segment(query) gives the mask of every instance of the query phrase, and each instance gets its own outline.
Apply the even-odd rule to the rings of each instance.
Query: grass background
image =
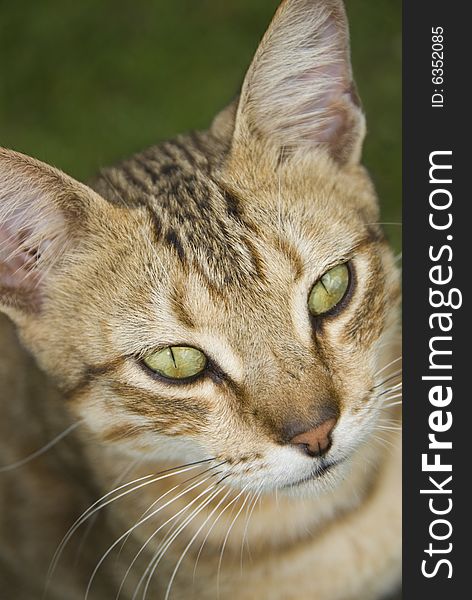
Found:
[[[85,180],[99,168],[156,142],[188,129],[206,127],[214,114],[236,94],[252,55],[277,5],[277,0],[83,0],[75,3],[58,0],[0,0],[0,145],[13,148],[58,166],[78,179]],[[350,20],[354,71],[367,116],[369,132],[365,147],[364,160],[376,183],[383,210],[383,222],[399,222],[401,217],[401,3],[397,0],[346,0]],[[396,249],[400,244],[400,226],[389,226],[385,228]]]

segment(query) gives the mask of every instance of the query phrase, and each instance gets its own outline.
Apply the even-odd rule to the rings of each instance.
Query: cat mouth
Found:
[[[307,475],[297,480],[281,487],[286,488],[292,488],[317,479],[321,479],[341,462],[340,460],[334,461],[335,460],[328,461],[322,459],[311,472]]]

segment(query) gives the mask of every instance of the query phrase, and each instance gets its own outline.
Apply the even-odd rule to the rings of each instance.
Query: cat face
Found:
[[[100,444],[152,461],[172,460],[182,463],[211,458],[218,462],[228,484],[255,489],[321,489],[334,484],[364,441],[373,433],[381,408],[378,389],[392,355],[388,344],[395,331],[399,286],[393,259],[378,224],[378,209],[370,180],[358,161],[365,128],[352,82],[345,17],[341,2],[284,1],[258,49],[237,101],[218,116],[209,132],[191,134],[147,150],[115,168],[104,170],[93,184],[94,191],[47,166],[10,151],[0,152],[0,298],[4,310],[16,321],[22,339],[64,392],[64,402]]]

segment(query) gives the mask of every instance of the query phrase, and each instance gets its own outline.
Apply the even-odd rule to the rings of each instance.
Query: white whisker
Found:
[[[54,446],[75,429],[84,422],[84,418],[68,427],[54,438],[39,449],[25,457],[15,462],[5,466],[0,467],[0,473],[10,471],[23,466],[33,460],[45,453]]]
[[[208,459],[192,463],[181,468],[175,468],[169,469],[156,476],[156,474],[151,474],[138,478],[131,482],[126,483],[107,493],[91,505],[74,523],[70,528],[61,541],[52,559],[47,576],[45,593],[47,592],[51,579],[56,568],[61,555],[65,547],[71,538],[80,526],[95,513],[111,503],[135,491],[160,480],[198,467],[203,463],[214,459]],[[139,485],[126,490],[114,497],[110,498],[113,494],[135,484]],[[104,502],[108,497],[109,499]]]
[[[250,497],[251,496],[247,495],[244,500],[236,515],[230,525],[225,536],[220,554],[218,565],[217,574],[217,598],[219,598],[220,579],[220,575],[223,558],[224,552],[229,536],[236,521]],[[244,493],[248,486],[245,486],[238,495],[237,498],[238,498]]]
[[[400,393],[394,393],[394,394],[390,396],[388,395],[383,398],[382,399],[382,406],[384,406],[384,402],[385,403],[398,398],[402,398],[402,392],[398,392]]]
[[[402,359],[402,355],[400,355],[394,359],[387,364],[378,371],[376,372],[375,377],[377,377],[383,372],[391,366],[396,362],[400,361]]]
[[[202,472],[195,475],[178,484],[163,494],[153,502],[151,504],[140,516],[138,520],[142,519],[145,516],[165,497],[169,495],[173,491],[179,487],[188,483],[192,481],[197,478],[201,477],[207,473],[211,471],[216,469],[224,463],[222,462],[212,466]],[[124,540],[120,549],[120,554],[122,550],[129,536],[127,536]],[[219,473],[216,471],[215,475]]]
[[[201,526],[200,526],[187,545],[178,560],[170,579],[167,587],[165,596],[164,600],[168,600],[170,593],[172,585],[178,570],[185,556],[193,543],[203,528],[211,517],[228,496],[232,490],[228,490],[227,492],[210,513]],[[212,499],[216,496],[214,494],[211,499]]]
[[[402,369],[398,370],[387,377],[380,382],[374,385],[372,389],[376,389],[383,386],[384,385],[390,381],[402,375]]]
[[[77,550],[76,559],[76,565],[88,537],[99,516],[99,511],[92,516],[90,518],[83,535],[81,541]],[[129,464],[123,471],[120,476],[115,479],[112,484],[112,488],[114,488],[120,484],[128,475],[134,468],[144,460],[144,456],[143,456],[136,459]]]
[[[253,500],[248,504],[248,509],[249,513],[247,517],[245,527],[243,533],[241,544],[240,561],[240,569],[241,575],[243,570],[243,562],[244,544],[245,544],[251,518],[255,507],[262,493],[263,489],[263,484],[261,483],[259,487],[259,491],[256,491],[253,496]],[[249,545],[248,547],[248,553],[249,551]]]
[[[402,404],[402,400],[399,400],[385,405],[381,407],[386,409],[390,408],[393,408],[391,407],[397,406]]]
[[[187,493],[202,483],[203,482],[197,482],[187,490],[183,491],[160,507],[139,521],[118,538],[108,549],[104,554],[95,567],[89,580],[84,599],[87,600],[94,580],[97,573],[103,563],[115,547],[132,532],[137,528],[160,512],[164,508],[178,499],[183,495]],[[213,475],[206,479],[210,479]]]
[[[147,576],[147,580],[145,586],[142,597],[145,600],[153,576],[161,560],[173,542],[177,537],[201,510],[219,493],[225,488],[218,488],[216,491],[211,493],[209,498],[204,499],[202,503],[196,507],[196,508],[175,531],[166,542],[161,544],[157,550],[153,558],[150,562],[143,575],[138,583],[137,590],[131,599],[134,600],[141,584]],[[195,498],[185,509],[187,509],[205,494],[219,485],[217,481],[216,483],[210,486]]]
[[[377,428],[390,431],[400,431],[403,429],[399,426],[397,426],[395,427],[393,426],[377,425]]]
[[[378,395],[379,398],[383,396],[397,391],[402,388],[402,382],[400,382],[396,384],[391,386],[384,390],[379,394]]]
[[[123,578],[116,596],[116,600],[118,599],[120,595],[125,582],[133,566],[141,554],[154,537],[167,525],[181,515],[191,504],[191,503],[187,505],[177,513],[168,519],[165,523],[161,525],[152,533],[141,547],[134,557]],[[154,506],[164,498],[181,486],[195,478],[193,477],[188,479],[184,482],[173,487],[153,502],[150,506],[141,516],[138,521],[151,511]],[[202,485],[212,477],[218,474],[217,472],[198,483]],[[186,488],[181,495],[183,495],[187,492],[197,487],[192,485]],[[124,544],[133,531],[130,531],[122,543]],[[206,469],[202,474],[197,475],[197,477],[203,475],[211,469]],[[224,463],[221,463],[212,468],[216,468]]]
[[[391,453],[392,452],[396,449],[396,445],[390,440],[388,440],[384,438],[382,438],[378,435],[373,434],[372,438],[378,441],[385,449]]]

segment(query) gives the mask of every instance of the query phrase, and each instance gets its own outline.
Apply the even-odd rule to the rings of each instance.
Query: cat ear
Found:
[[[238,108],[239,96],[238,95],[233,101],[217,114],[212,123],[210,129],[214,136],[224,142],[229,143],[233,136],[235,125],[235,120]]]
[[[352,77],[350,57],[348,25],[343,2],[339,0],[285,0],[281,4],[259,46],[244,81],[235,124],[233,143],[251,136],[258,136],[278,146],[285,153],[301,148],[308,149],[318,147],[325,148],[335,160],[342,164],[359,162],[362,143],[365,133],[365,123]]]
[[[59,260],[73,242],[85,220],[88,205],[93,201],[94,192],[61,172],[45,164],[16,152],[0,148],[0,310],[15,310],[31,312],[40,310],[43,289],[45,281],[55,263]]]

